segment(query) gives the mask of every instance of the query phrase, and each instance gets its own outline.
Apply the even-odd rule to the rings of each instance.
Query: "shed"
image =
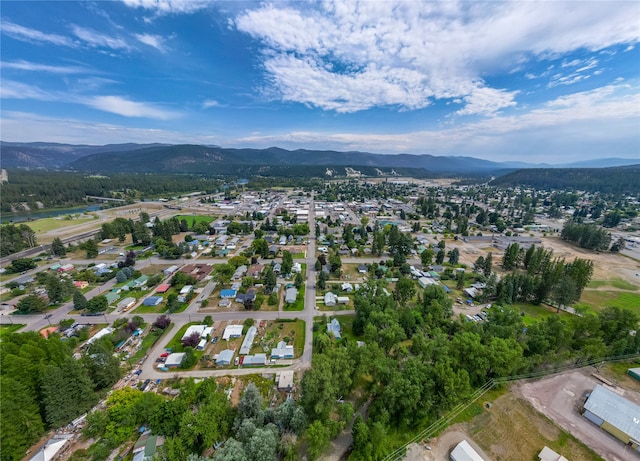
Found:
[[[569,461],[565,457],[557,453],[553,450],[546,446],[545,446],[538,455],[539,461]]]
[[[298,292],[296,288],[292,287],[291,288],[287,288],[285,295],[285,301],[288,305],[289,304],[295,303],[297,296]]]
[[[348,304],[350,300],[351,299],[347,296],[337,296],[336,299],[338,304]]]
[[[186,355],[186,353],[171,353],[167,358],[164,364],[165,367],[170,368],[176,368],[180,366],[183,360]]]
[[[161,296],[149,296],[151,297],[147,297],[143,302],[143,306],[157,306],[162,303],[163,299]]]
[[[248,355],[252,346],[255,336],[257,332],[257,328],[255,326],[251,326],[248,330],[239,352],[240,355]]]
[[[640,380],[640,368],[629,368],[627,372],[629,375],[638,380]]]
[[[640,451],[640,406],[630,401],[606,388],[601,385],[596,385],[584,405],[584,409],[583,416],[626,444],[630,445],[635,451]]]
[[[219,353],[217,358],[216,359],[216,365],[221,366],[226,366],[230,365],[233,359],[234,353],[234,351],[229,349],[225,349]]]
[[[466,440],[462,440],[452,451],[450,457],[452,461],[485,461],[471,446]]]

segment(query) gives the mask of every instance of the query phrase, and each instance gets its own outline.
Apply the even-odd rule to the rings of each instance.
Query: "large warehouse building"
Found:
[[[597,385],[591,393],[585,402],[583,414],[586,418],[626,444],[640,452],[640,406],[632,402],[600,385]]]

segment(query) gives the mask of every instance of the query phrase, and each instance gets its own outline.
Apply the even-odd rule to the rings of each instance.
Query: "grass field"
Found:
[[[602,458],[575,438],[557,426],[543,415],[539,413],[527,402],[508,392],[493,401],[490,409],[481,407],[480,413],[462,427],[492,460],[499,461],[528,461],[536,459],[542,447],[546,445],[562,455],[574,460],[601,460]],[[483,398],[483,402],[489,401]]]
[[[191,229],[195,223],[203,222],[209,224],[217,218],[214,216],[206,216],[186,215],[177,215],[176,218],[180,221],[183,219],[185,219]]]
[[[556,309],[543,305],[536,305],[521,303],[516,303],[511,306],[521,312],[524,312],[523,320],[526,325],[529,325],[535,322],[543,320],[548,317],[557,315],[564,316],[572,315],[562,311],[556,314]]]
[[[82,217],[77,218],[67,219],[63,217],[49,218],[43,218],[25,223],[37,234],[44,233],[53,230],[76,225],[92,221],[96,218],[92,216],[84,215],[78,215]]]
[[[627,292],[609,291],[591,290],[587,290],[583,291],[580,302],[576,303],[575,307],[599,310],[605,307],[618,307],[628,309],[640,315],[640,294]]]
[[[587,286],[587,288],[596,288],[609,286],[623,290],[636,291],[640,289],[638,286],[621,279],[615,279],[611,280],[594,280],[590,282]]]
[[[22,324],[12,324],[10,325],[0,325],[0,338],[1,338],[5,335],[18,331],[18,330],[26,325]]]

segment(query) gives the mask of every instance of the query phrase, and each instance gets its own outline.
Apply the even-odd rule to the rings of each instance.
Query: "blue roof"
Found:
[[[232,289],[223,289],[222,291],[221,289],[220,296],[222,298],[235,298],[236,296],[237,291]]]

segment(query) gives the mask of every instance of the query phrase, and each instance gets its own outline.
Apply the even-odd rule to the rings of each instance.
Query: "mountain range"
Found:
[[[264,149],[240,149],[198,145],[138,144],[113,144],[101,146],[42,143],[28,143],[0,142],[0,157],[3,168],[63,169],[83,172],[110,173],[124,172],[139,173],[195,173],[217,175],[296,175],[300,173],[324,175],[329,168],[342,177],[346,166],[367,175],[412,175],[419,176],[473,174],[478,175],[499,175],[523,168],[600,168],[640,163],[640,159],[607,158],[560,165],[536,164],[520,162],[496,162],[470,157],[397,154],[389,155],[353,151],[345,152],[298,149],[292,151],[275,147]]]

